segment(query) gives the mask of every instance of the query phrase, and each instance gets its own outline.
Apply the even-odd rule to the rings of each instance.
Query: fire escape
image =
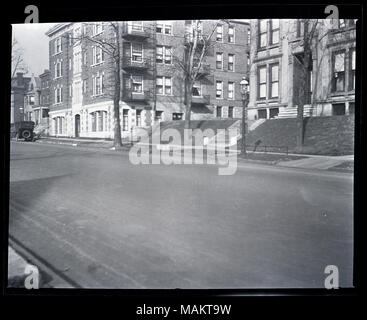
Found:
[[[147,58],[143,48],[148,46],[148,39],[151,37],[149,28],[140,21],[132,21],[130,22],[125,22],[122,29],[123,49],[122,68],[124,72],[123,79],[123,89],[122,100],[126,102],[138,102],[147,104],[151,97],[151,90],[145,90],[144,85],[148,71],[151,70],[153,59],[149,57]],[[137,77],[141,79],[141,84],[134,81],[134,77]],[[140,46],[141,49],[135,52],[136,48]]]

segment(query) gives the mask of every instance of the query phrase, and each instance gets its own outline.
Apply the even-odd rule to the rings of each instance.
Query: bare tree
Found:
[[[304,122],[303,118],[304,114],[304,106],[310,102],[311,79],[312,59],[312,53],[313,45],[317,44],[317,30],[318,20],[303,19],[303,26],[304,29],[303,34],[303,42],[302,40],[303,52],[297,56],[296,61],[300,58],[298,61],[302,71],[299,75],[300,79],[298,91],[297,120],[297,148],[302,151],[304,139]]]
[[[20,72],[27,73],[28,71],[28,67],[25,62],[24,59],[24,53],[23,48],[21,48],[16,38],[13,38],[12,44],[12,48],[11,69],[12,74],[11,75],[12,78],[15,77],[16,73],[22,71]]]
[[[113,99],[114,138],[114,147],[118,148],[122,146],[121,134],[120,113],[120,101],[122,88],[121,73],[122,53],[121,32],[122,22],[105,22],[103,25],[105,34],[96,36],[83,32],[79,36],[73,37],[74,40],[83,42],[88,45],[92,44],[101,49],[105,57],[107,67],[103,70],[107,70],[109,79],[107,79],[108,84],[104,86],[105,94]],[[90,23],[91,27],[96,23]]]
[[[203,31],[202,21],[198,20],[192,20],[190,27],[188,32],[185,32],[184,54],[182,58],[173,53],[173,61],[183,72],[185,93],[185,128],[189,128],[191,119],[192,99],[193,89],[195,84],[199,79],[206,59],[213,44],[211,39],[219,24],[223,23],[219,19],[206,34]]]

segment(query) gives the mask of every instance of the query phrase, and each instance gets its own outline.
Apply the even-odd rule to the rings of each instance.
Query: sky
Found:
[[[44,72],[44,70],[49,68],[49,55],[48,38],[44,33],[56,24],[54,23],[29,23],[27,24],[12,24],[13,35],[17,40],[24,53],[24,59],[29,68],[28,76],[34,73],[35,77]]]

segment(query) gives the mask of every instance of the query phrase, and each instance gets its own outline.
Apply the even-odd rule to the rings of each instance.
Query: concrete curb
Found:
[[[26,267],[30,264],[17,252],[10,246],[8,248],[8,285],[6,285],[10,288],[25,288],[25,281],[27,276],[25,273]]]
[[[20,266],[20,271],[14,272],[15,277],[12,276],[12,280],[16,281],[19,286],[10,286],[10,280],[8,280],[8,288],[25,288],[24,283],[25,278],[24,271],[25,265],[29,265],[36,266],[38,270],[39,278],[39,288],[72,288],[76,287],[71,280],[67,279],[60,274],[56,269],[51,266],[45,261],[40,257],[22,244],[17,240],[11,236],[9,236],[9,251],[11,247],[16,254],[21,260],[23,264],[18,266]],[[10,274],[10,267],[8,267],[8,274]],[[8,255],[10,256],[10,250]],[[9,265],[10,263],[10,258],[9,259]]]

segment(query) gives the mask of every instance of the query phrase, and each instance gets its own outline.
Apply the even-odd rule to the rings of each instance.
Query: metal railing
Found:
[[[262,145],[258,145],[254,144],[256,145],[246,145],[246,151],[249,152],[261,152],[268,153],[266,152],[272,153],[270,152],[277,153],[284,153],[287,155],[289,154],[289,150],[288,146],[280,146]]]
[[[122,60],[122,68],[139,69],[148,69],[150,65],[150,59],[133,60],[131,57],[124,57]]]
[[[148,90],[140,92],[135,92],[131,90],[127,89],[125,89],[122,99],[124,101],[146,101],[150,99],[150,91]]]
[[[210,104],[210,95],[204,95],[200,96],[192,96],[192,103],[197,104],[203,104],[207,105]]]

